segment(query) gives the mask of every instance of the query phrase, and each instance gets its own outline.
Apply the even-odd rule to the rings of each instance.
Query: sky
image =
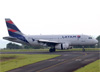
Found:
[[[8,34],[4,18],[11,18],[13,21],[17,26],[24,34],[31,35],[52,35],[71,34],[80,34],[91,35],[95,37],[97,37],[100,33],[100,0],[0,0],[0,48],[4,48],[9,41],[6,41],[2,39],[2,37],[7,36],[8,36]]]

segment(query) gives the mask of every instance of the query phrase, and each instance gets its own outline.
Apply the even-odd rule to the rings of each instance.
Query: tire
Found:
[[[85,49],[83,47],[82,51],[85,52]]]
[[[53,48],[53,52],[55,52],[55,50],[57,49]]]
[[[49,52],[55,52],[55,48],[51,48],[50,47]]]

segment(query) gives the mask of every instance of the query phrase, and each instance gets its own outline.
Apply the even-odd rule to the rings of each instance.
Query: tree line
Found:
[[[9,43],[6,45],[6,49],[41,49],[45,47],[38,45],[34,46],[28,45],[20,45],[13,43]]]
[[[97,47],[100,48],[100,35],[96,38],[98,41]]]
[[[6,46],[7,49],[38,49],[47,48],[39,45],[34,46],[28,45],[20,45],[13,43],[8,43]],[[96,39],[98,40],[98,44],[96,46],[94,45],[83,46],[86,48],[96,48],[94,47],[99,48],[100,48],[100,34]],[[78,45],[76,46],[72,46],[75,48],[81,48],[83,47]]]

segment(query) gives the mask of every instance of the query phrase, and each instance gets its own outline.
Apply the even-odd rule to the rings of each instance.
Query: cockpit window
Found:
[[[92,37],[87,38],[90,39],[92,39]]]

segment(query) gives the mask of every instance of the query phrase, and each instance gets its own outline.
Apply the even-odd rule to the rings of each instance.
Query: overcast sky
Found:
[[[2,40],[2,37],[7,36],[8,36],[8,34],[4,18],[11,18],[13,21],[24,34],[31,35],[38,35],[43,34],[41,35],[60,34],[84,34],[89,35],[96,36],[100,35],[100,0],[0,0],[0,47],[5,47],[6,41]]]

